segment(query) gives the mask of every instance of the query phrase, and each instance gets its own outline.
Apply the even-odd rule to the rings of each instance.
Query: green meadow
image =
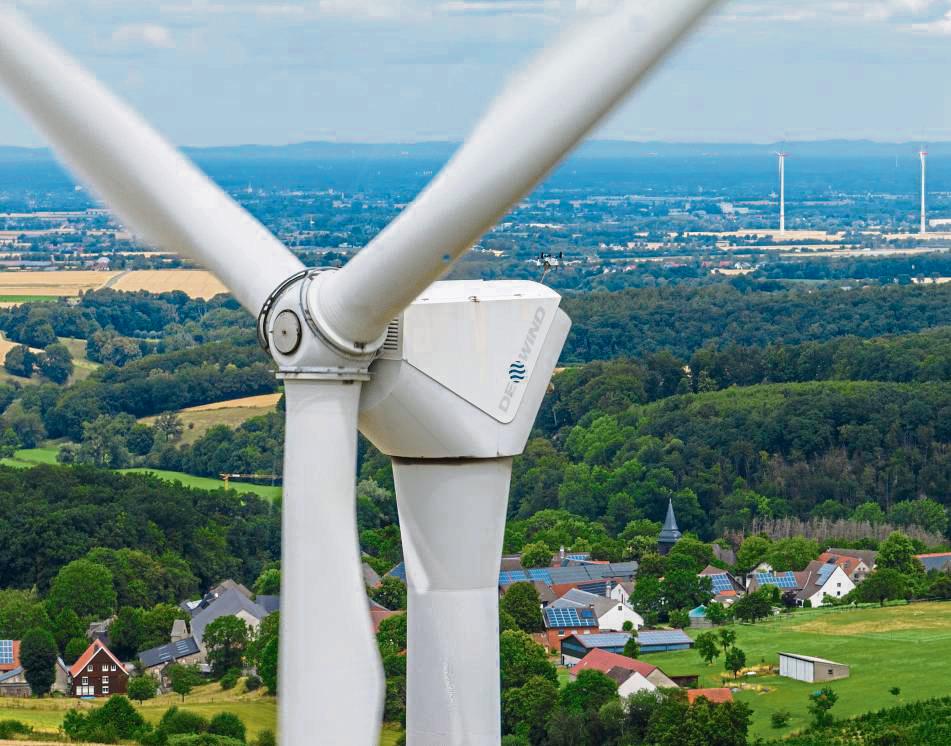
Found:
[[[805,610],[756,624],[732,625],[737,634],[736,645],[746,653],[748,667],[764,663],[778,666],[779,651],[820,657],[850,665],[850,678],[828,683],[840,696],[831,713],[837,718],[851,717],[874,710],[945,695],[951,688],[951,603],[922,603],[881,608]],[[731,685],[744,687],[734,696],[754,709],[751,737],[779,737],[804,728],[810,722],[807,708],[809,694],[822,686],[772,675],[742,676],[735,682],[724,672],[722,655],[709,667],[694,650],[643,656],[645,660],[672,675],[701,674],[701,686]],[[788,727],[777,729],[771,727],[770,716],[781,709],[792,713]],[[889,692],[893,686],[901,690],[897,696]]]

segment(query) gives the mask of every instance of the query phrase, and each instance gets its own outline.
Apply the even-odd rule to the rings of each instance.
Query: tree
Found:
[[[868,603],[877,602],[883,607],[886,600],[905,598],[909,593],[909,582],[906,576],[897,570],[890,568],[878,568],[856,587],[853,593],[859,601]]]
[[[72,356],[68,348],[62,343],[56,342],[47,346],[43,354],[38,356],[38,367],[44,376],[55,383],[62,384],[66,383],[74,369]]]
[[[87,648],[89,644],[85,636],[73,638],[67,642],[63,654],[64,662],[70,665],[80,658]]]
[[[748,572],[765,560],[769,554],[772,547],[772,543],[768,538],[758,535],[753,535],[744,539],[736,554],[736,567],[739,572]]]
[[[176,441],[182,436],[184,429],[180,416],[174,412],[165,412],[157,416],[153,426],[166,442],[171,442]]]
[[[396,577],[390,576],[384,576],[379,587],[370,591],[370,595],[373,600],[390,610],[401,610],[406,608],[407,594],[406,585]]]
[[[690,569],[696,574],[712,563],[714,558],[712,547],[708,544],[686,535],[678,541],[670,550],[667,556],[668,564],[672,560],[686,560],[685,569]]]
[[[941,503],[929,498],[920,498],[915,500],[908,500],[895,503],[889,511],[888,518],[891,523],[901,526],[918,526],[933,533],[942,535],[947,531],[949,520],[947,511]]]
[[[110,626],[109,633],[110,643],[115,653],[123,659],[133,658],[138,651],[147,649],[141,644],[144,637],[144,609],[125,606],[120,608],[114,620]]]
[[[559,692],[557,684],[549,679],[541,676],[529,678],[523,686],[505,690],[502,695],[502,710],[503,732],[510,734],[518,733],[527,737],[531,743],[537,743],[543,738],[548,720],[557,705]]]
[[[9,350],[4,359],[4,366],[9,373],[17,376],[29,378],[32,376],[35,363],[36,363],[36,356],[26,345],[19,345]]]
[[[574,681],[570,682],[560,691],[560,704],[566,710],[578,712],[584,712],[590,709],[598,709],[607,702],[614,700],[618,697],[618,684],[602,672],[592,669],[587,669],[580,672]]]
[[[269,641],[264,647],[260,655],[258,665],[258,672],[269,693],[275,696],[278,692],[278,664],[279,646],[278,639],[275,638]]]
[[[884,512],[878,503],[871,501],[867,501],[856,507],[852,515],[852,520],[859,522],[869,523],[873,525],[877,525],[885,522],[886,516]]]
[[[250,634],[247,624],[237,616],[222,616],[210,623],[205,629],[203,636],[203,643],[207,650],[207,656],[215,676],[219,678],[232,668],[240,670],[243,666],[244,655],[249,642]]]
[[[104,566],[82,558],[71,562],[61,568],[52,582],[47,600],[51,613],[57,616],[64,610],[71,609],[82,620],[106,619],[115,611],[117,595],[113,583],[112,573]]]
[[[157,687],[157,683],[151,675],[136,676],[129,679],[127,691],[129,698],[137,701],[140,703],[155,696]]]
[[[262,573],[256,580],[253,588],[256,595],[280,595],[281,573],[280,569],[271,567],[265,570]]]
[[[536,542],[527,544],[522,548],[521,557],[521,563],[524,568],[542,568],[551,566],[553,554],[552,550],[543,542]]]
[[[622,654],[627,657],[633,659],[637,659],[639,654],[639,643],[636,634],[633,634],[626,642]]]
[[[729,618],[731,612],[727,607],[720,603],[711,600],[706,606],[706,617],[713,625],[718,626],[724,624]]]
[[[407,649],[407,616],[405,612],[382,620],[379,625],[377,635],[377,642],[383,656],[389,653],[399,653]]]
[[[885,540],[881,542],[876,560],[877,569],[892,569],[908,576],[921,575],[925,569],[915,556],[916,552],[914,544],[909,537],[902,533],[896,531],[889,535]]]
[[[170,679],[172,691],[181,696],[183,702],[188,694],[192,691],[193,687],[201,683],[202,680],[201,675],[195,667],[178,664],[170,664],[166,670],[166,674]]]
[[[55,667],[57,655],[57,649],[54,637],[47,629],[35,628],[26,633],[20,643],[20,658],[21,664],[25,670],[25,677],[34,695],[38,696],[48,693],[55,679]]]
[[[767,561],[776,571],[785,571],[790,570],[801,571],[814,559],[820,554],[819,546],[815,541],[799,536],[781,539],[773,543],[767,555]]]
[[[8,589],[0,591],[0,635],[0,639],[21,639],[31,629],[39,627],[48,629],[53,628],[45,606],[39,599],[34,591]]]
[[[733,615],[737,619],[754,623],[758,620],[767,618],[772,612],[772,605],[770,593],[767,588],[761,588],[753,593],[749,593],[734,603],[732,607]]]
[[[86,629],[77,614],[71,609],[64,609],[55,619],[53,623],[53,630],[58,649],[64,652],[71,639],[83,637]]]
[[[718,635],[720,642],[720,647],[724,650],[734,645],[736,638],[736,633],[733,629],[725,628],[725,627],[718,630]]]
[[[499,604],[500,611],[506,612],[512,616],[518,628],[526,632],[535,632],[543,629],[543,622],[539,595],[533,584],[528,582],[520,582],[509,585]]]
[[[240,718],[232,713],[226,712],[215,714],[211,719],[208,728],[209,733],[231,738],[237,741],[244,743],[246,739],[246,730],[244,725]]]
[[[746,665],[746,656],[744,651],[736,647],[731,647],[729,650],[725,651],[724,658],[725,669],[732,672],[736,679],[738,672]]]
[[[810,703],[808,708],[813,718],[813,722],[816,727],[822,727],[829,724],[832,720],[830,712],[831,708],[835,705],[838,699],[837,693],[829,687],[824,687],[817,691],[813,692],[809,695]]]
[[[549,662],[545,650],[522,631],[505,631],[500,636],[501,685],[503,689],[523,686],[531,677],[540,676],[557,683],[557,676],[554,666]]]
[[[712,632],[708,631],[699,634],[695,639],[694,648],[705,662],[709,665],[718,657],[720,650],[716,634]]]
[[[675,609],[670,611],[668,616],[670,625],[675,628],[682,629],[686,628],[690,626],[690,619],[688,610],[684,609]]]

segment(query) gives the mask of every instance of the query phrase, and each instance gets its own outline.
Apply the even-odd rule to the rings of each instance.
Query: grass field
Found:
[[[139,467],[141,468],[121,469],[119,473],[149,473],[164,481],[179,482],[188,487],[210,490],[225,488],[222,480],[196,476],[178,472]],[[57,446],[17,450],[13,457],[3,459],[0,463],[17,468],[31,468],[39,464],[56,464]],[[271,501],[281,495],[281,486],[258,485],[232,481],[229,486],[240,493],[252,492]]]
[[[48,302],[56,300],[56,296],[38,295],[4,294],[0,294],[0,303],[7,305],[17,305],[22,303],[35,302]]]
[[[59,341],[65,345],[68,349],[73,358],[74,370],[70,383],[87,378],[93,371],[100,367],[99,364],[89,360],[86,356],[86,340],[76,338],[60,337]]]
[[[123,273],[110,286],[116,290],[129,291],[144,290],[155,293],[159,293],[179,290],[194,298],[209,299],[221,293],[228,293],[227,288],[212,274],[203,270],[139,270]]]
[[[32,271],[0,272],[0,295],[21,297],[28,296],[61,297],[78,296],[80,292],[101,287],[119,273],[81,270],[64,270],[60,271]]]
[[[156,723],[169,706],[176,705],[182,709],[197,713],[209,719],[218,712],[230,712],[238,716],[244,723],[248,732],[249,740],[265,729],[276,732],[277,714],[277,698],[267,696],[260,690],[250,693],[243,692],[243,681],[233,690],[223,691],[217,683],[195,688],[182,704],[180,696],[172,694],[161,695],[136,707],[149,722]],[[0,707],[0,719],[16,719],[28,724],[38,731],[55,734],[60,726],[67,710],[75,708],[88,709],[101,706],[106,700],[98,700],[94,702],[63,698],[37,700],[29,699],[6,699]],[[385,725],[381,736],[381,746],[394,746],[401,732],[397,726]]]
[[[274,410],[281,395],[280,392],[213,403],[184,409],[177,412],[185,428],[180,442],[190,444],[196,441],[212,427],[222,424],[234,429],[250,418],[260,416]],[[140,422],[151,424],[155,421],[156,417],[141,418]]]
[[[746,652],[748,666],[763,662],[777,666],[779,651],[816,656],[847,664],[851,669],[850,678],[829,683],[840,696],[832,714],[837,718],[844,718],[887,707],[942,695],[951,689],[951,668],[946,664],[951,658],[951,603],[923,603],[901,606],[847,610],[820,610],[799,612],[754,625],[735,625],[738,647]],[[820,686],[775,676],[741,677],[739,684],[766,688],[763,692],[748,690],[737,693],[736,698],[749,704],[755,710],[751,736],[777,737],[805,727],[808,721],[808,695]],[[701,674],[701,686],[720,686],[723,669],[722,655],[712,666],[706,666],[696,651],[646,655],[645,661],[658,666],[670,675]],[[789,726],[778,730],[770,726],[770,715],[779,710],[788,710],[792,715]],[[888,691],[896,686],[902,690],[898,698]]]

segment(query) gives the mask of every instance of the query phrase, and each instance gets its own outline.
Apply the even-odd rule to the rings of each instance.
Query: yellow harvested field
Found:
[[[203,270],[141,270],[122,273],[110,287],[121,291],[135,291],[142,290],[157,293],[179,290],[194,298],[209,299],[219,294],[228,292],[227,288],[212,274]]]
[[[188,408],[182,410],[182,412],[196,412],[240,408],[270,409],[276,406],[281,396],[281,393],[272,393],[206,404]]]
[[[776,240],[793,241],[838,241],[843,239],[845,232],[828,233],[824,231],[802,230],[791,229],[781,232],[777,229],[744,229],[746,230],[716,232],[704,231],[687,233],[686,235],[732,237],[752,236]]]
[[[47,296],[77,296],[81,292],[101,287],[119,273],[115,272],[86,271],[81,270],[47,271],[0,272],[0,295]]]
[[[2,362],[8,352],[15,347],[19,346],[19,343],[14,342],[7,339],[0,332],[0,364]],[[43,350],[31,347],[30,349],[35,353],[39,354],[43,352]]]

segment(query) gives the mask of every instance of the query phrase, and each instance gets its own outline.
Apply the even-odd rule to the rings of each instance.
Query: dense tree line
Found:
[[[951,301],[951,285],[902,287],[874,287],[847,291],[834,288],[820,290],[774,288],[772,292],[757,292],[754,285],[724,284],[700,288],[629,289],[612,293],[598,292],[565,296],[562,306],[574,322],[562,359],[571,362],[642,356],[665,349],[685,359],[706,346],[720,348],[729,345],[764,347],[775,342],[790,344],[853,335],[865,338],[913,332],[947,323],[947,310]]]
[[[39,466],[30,470],[0,469],[0,572],[10,588],[39,588],[44,593],[62,567],[101,546],[97,560],[115,568],[127,567],[132,576],[148,568],[138,559],[119,554],[122,549],[134,549],[163,561],[165,570],[152,569],[147,577],[167,577],[174,567],[176,581],[169,585],[157,582],[148,592],[169,587],[168,599],[179,594],[195,578],[202,589],[228,576],[251,583],[265,564],[280,557],[280,514],[267,502],[251,494],[239,497],[234,491],[200,491],[141,475],[121,475],[97,468]],[[129,579],[128,602],[139,603],[136,594],[145,592]]]

